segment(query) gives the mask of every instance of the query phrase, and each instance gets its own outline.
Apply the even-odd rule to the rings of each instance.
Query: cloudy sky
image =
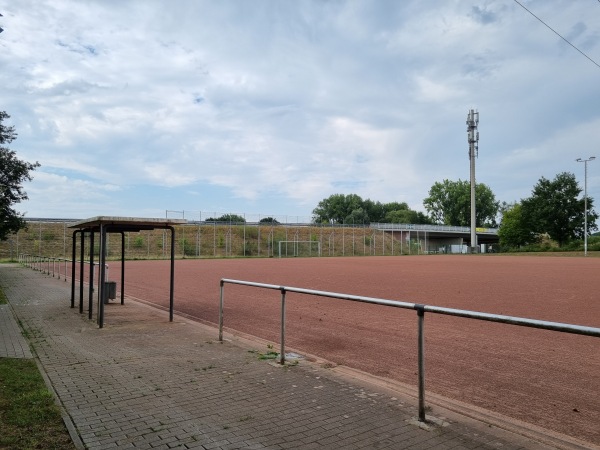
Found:
[[[513,0],[314,1],[88,0],[0,0],[0,109],[10,114],[19,136],[10,146],[22,160],[41,162],[26,190],[31,198],[17,207],[26,217],[83,218],[100,215],[171,217],[201,218],[224,213],[245,214],[249,220],[264,216],[308,218],[320,200],[336,193],[355,194],[381,202],[400,201],[422,212],[424,199],[435,181],[469,179],[468,147],[465,121],[470,108],[480,111],[480,145],[476,181],[489,185],[498,200],[510,202],[527,197],[540,177],[552,178],[563,170],[576,174],[583,189],[584,165],[574,159],[597,155],[599,159],[588,164],[588,194],[600,199],[600,66],[600,0],[521,0],[522,4],[589,57],[591,61],[556,35]]]

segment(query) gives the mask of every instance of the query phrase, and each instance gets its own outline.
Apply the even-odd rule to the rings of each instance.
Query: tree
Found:
[[[357,224],[363,225],[361,224],[369,223],[369,217],[365,210],[361,207],[353,210],[344,220],[344,224]]]
[[[546,233],[561,246],[575,238],[583,238],[584,232],[584,199],[579,197],[582,191],[579,187],[574,174],[565,172],[559,174],[551,181],[542,177],[534,187],[531,198],[522,200],[522,213],[524,224],[532,232],[539,234]],[[598,216],[593,209],[593,199],[588,196],[588,230],[595,230]]]
[[[500,245],[505,249],[519,248],[519,247],[533,243],[537,238],[524,221],[522,213],[522,207],[521,203],[515,203],[511,205],[504,203],[501,208],[502,212],[502,218],[498,233],[500,241]]]
[[[217,218],[208,218],[204,220],[207,222],[218,222],[239,223],[244,223],[247,221],[243,217],[236,214],[225,214]]]
[[[392,223],[415,224],[430,224],[431,220],[427,216],[421,212],[408,209],[403,209],[399,210],[394,210],[387,213],[384,219],[384,223]]]
[[[344,223],[345,219],[352,214],[353,211],[357,210],[363,206],[363,201],[361,197],[355,194],[350,194],[346,195],[342,194],[334,194],[329,197],[320,201],[318,205],[313,211],[313,221],[317,223]]]
[[[39,167],[39,163],[30,163],[20,160],[16,157],[16,153],[5,146],[15,140],[17,135],[13,126],[6,126],[2,122],[11,117],[5,112],[0,110],[0,240],[6,240],[9,234],[14,233],[27,226],[22,214],[20,214],[13,209],[13,205],[29,198],[22,187],[22,182],[32,180],[30,172]]]
[[[465,180],[451,181],[446,179],[442,182],[435,182],[429,192],[429,196],[423,202],[425,208],[434,223],[456,226],[470,226],[470,182]],[[490,188],[485,184],[477,183],[475,187],[476,201],[476,226],[496,226],[496,218],[499,208],[499,204]]]
[[[260,219],[259,223],[263,224],[267,224],[278,225],[281,223],[272,217],[266,217],[261,219]]]
[[[355,194],[334,194],[329,197],[320,201],[318,205],[313,211],[313,221],[317,223],[339,223],[357,225],[367,225],[372,222],[378,222],[411,223],[415,224],[426,223],[430,223],[430,220],[422,213],[411,210],[406,203],[392,202],[386,204],[368,199],[364,200],[359,196]]]

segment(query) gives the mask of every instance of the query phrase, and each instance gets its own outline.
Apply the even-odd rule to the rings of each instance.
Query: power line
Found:
[[[518,0],[514,0],[515,2],[529,13],[544,25],[558,36],[572,47],[581,54],[589,60],[599,68],[600,68],[600,64],[599,64],[586,54],[556,31],[523,5]]]

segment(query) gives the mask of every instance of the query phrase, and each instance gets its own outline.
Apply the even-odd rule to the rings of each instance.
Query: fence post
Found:
[[[419,400],[418,411],[419,421],[424,422],[426,421],[425,406],[425,380],[424,347],[424,322],[425,306],[420,304],[414,305],[418,315],[418,394]]]

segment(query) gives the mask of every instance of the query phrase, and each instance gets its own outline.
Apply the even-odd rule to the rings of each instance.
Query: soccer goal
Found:
[[[286,257],[312,257],[321,256],[321,245],[320,241],[279,241],[278,245],[279,253],[279,258]]]

